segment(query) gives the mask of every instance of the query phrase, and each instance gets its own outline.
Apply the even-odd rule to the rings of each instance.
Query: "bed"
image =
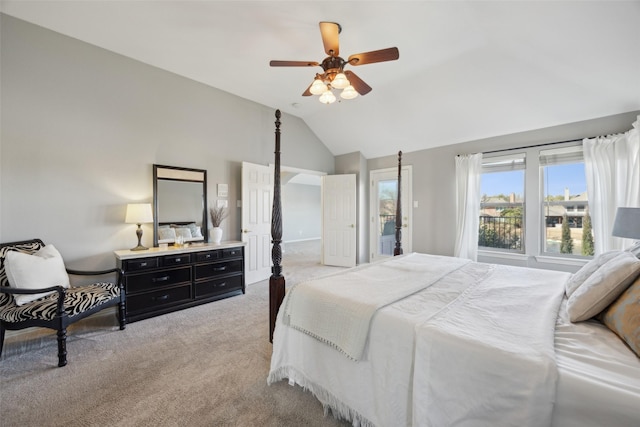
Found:
[[[457,258],[402,252],[398,234],[395,257],[302,283],[285,292],[279,259],[274,257],[274,274],[270,281],[270,337],[274,344],[268,383],[286,380],[313,393],[333,415],[363,426],[444,426],[453,425],[486,426],[506,425],[545,426],[640,426],[640,360],[636,354],[639,329],[616,329],[617,313],[640,301],[640,261],[632,253],[610,253],[597,257],[576,274],[472,262]],[[279,166],[279,117],[277,113],[276,173]],[[279,255],[278,225],[275,221],[274,255]],[[274,199],[274,214],[279,214],[279,201]]]

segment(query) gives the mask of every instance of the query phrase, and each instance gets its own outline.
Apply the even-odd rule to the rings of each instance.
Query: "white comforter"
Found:
[[[428,287],[444,276],[460,268],[470,262],[469,260],[449,257],[435,257],[417,253],[413,253],[352,269],[340,274],[335,274],[311,281],[301,283],[290,290],[282,305],[284,309],[284,322],[294,328],[304,332],[334,347],[354,360],[360,359],[366,342],[372,317],[378,309],[408,296]]]
[[[553,370],[553,321],[568,274],[556,273],[543,274],[538,270],[474,263],[467,264],[432,282],[430,286],[392,304],[380,308],[372,318],[370,331],[360,361],[355,361],[299,331],[283,324],[283,309],[279,315],[275,335],[269,383],[288,378],[313,392],[324,405],[343,417],[365,425],[444,425],[439,420],[451,420],[459,416],[470,425],[486,425],[537,424],[528,414],[539,410],[541,425],[548,422],[555,378]],[[482,294],[493,293],[491,284],[501,277],[508,290],[497,298],[502,308],[514,307],[509,317],[518,318],[524,314],[524,320],[503,334],[496,333],[504,328],[492,305],[475,307],[469,304]],[[455,306],[462,306],[463,317],[480,312],[484,315],[477,323],[485,323],[484,336],[477,334],[474,319],[469,327],[459,326],[457,315],[449,316]],[[544,322],[522,313],[525,306],[536,312],[545,310]],[[533,341],[519,338],[521,331],[535,329]],[[528,406],[520,411],[520,406],[505,413],[505,408],[516,402]],[[460,412],[454,401],[466,401],[466,412]],[[452,330],[450,334],[441,333],[436,324]],[[521,291],[527,296],[524,302],[517,302]],[[503,395],[498,399],[493,399],[488,391]],[[430,257],[431,263],[437,263],[443,257]],[[477,413],[488,414],[489,418],[479,419]],[[548,297],[546,291],[541,291],[543,287],[553,290]],[[403,280],[397,277],[390,286]],[[431,384],[440,383],[435,391]],[[493,340],[492,346],[483,345]],[[530,349],[535,351],[525,356]]]
[[[472,426],[546,426],[550,425],[558,374],[554,352],[554,329],[558,311],[564,292],[564,283],[557,281],[558,273],[536,269],[534,276],[526,276],[520,268],[492,268],[484,278],[474,283],[450,304],[426,322],[416,327],[416,347],[414,377],[414,425],[437,426],[467,425]]]

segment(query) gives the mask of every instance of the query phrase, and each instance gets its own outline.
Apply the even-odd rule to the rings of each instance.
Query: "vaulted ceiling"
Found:
[[[21,19],[302,118],[334,155],[360,151],[367,159],[391,154],[400,149],[406,152],[611,115],[640,109],[640,1],[270,1],[2,1],[2,12]],[[396,46],[401,54],[398,60],[349,68],[374,89],[368,95],[327,105],[319,104],[317,97],[301,96],[321,67],[270,68],[270,59],[321,62],[325,57],[318,21],[338,22],[341,26],[340,56]]]

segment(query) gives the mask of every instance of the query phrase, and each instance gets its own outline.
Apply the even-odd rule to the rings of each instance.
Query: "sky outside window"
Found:
[[[544,182],[545,187],[544,190],[546,195],[564,195],[565,188],[568,188],[571,195],[577,195],[587,191],[585,173],[584,163],[572,163],[570,164],[553,165],[545,167]],[[514,171],[500,172],[482,174],[481,181],[481,195],[493,196],[501,194],[509,196],[512,193],[523,196],[524,188],[524,170],[518,170]]]

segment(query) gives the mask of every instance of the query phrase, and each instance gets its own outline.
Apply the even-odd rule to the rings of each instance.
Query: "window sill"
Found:
[[[561,257],[545,256],[541,255],[539,256],[535,256],[536,261],[540,263],[564,265],[583,267],[590,259],[586,259],[570,258]]]
[[[527,261],[529,257],[525,254],[519,253],[514,253],[494,251],[480,250],[478,252],[478,256],[493,258],[505,259],[521,261]]]

